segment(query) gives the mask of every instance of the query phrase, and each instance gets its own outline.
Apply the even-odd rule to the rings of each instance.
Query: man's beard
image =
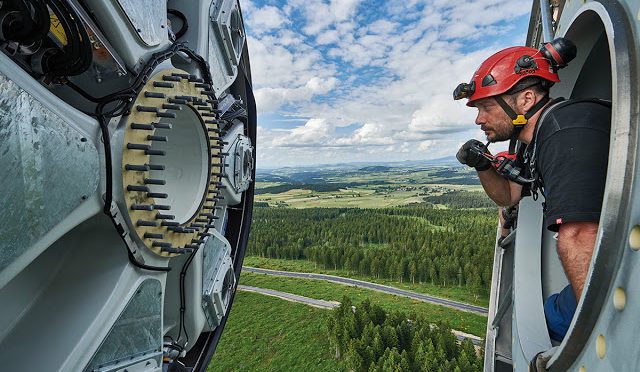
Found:
[[[509,124],[510,125],[505,125],[499,126],[498,130],[494,130],[493,133],[493,138],[489,138],[489,136],[487,136],[487,140],[490,142],[499,142],[506,141],[511,139],[515,129],[513,125]]]

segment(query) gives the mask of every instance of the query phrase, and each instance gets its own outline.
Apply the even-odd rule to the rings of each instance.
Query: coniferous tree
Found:
[[[430,324],[428,320],[412,314],[408,316],[398,312],[386,314],[383,310],[367,301],[355,306],[355,312],[349,299],[345,298],[344,302],[334,312],[329,322],[328,330],[332,345],[338,345],[339,352],[335,357],[343,361],[347,370],[356,371],[482,371],[482,353],[477,353],[470,341],[459,343],[446,324]]]

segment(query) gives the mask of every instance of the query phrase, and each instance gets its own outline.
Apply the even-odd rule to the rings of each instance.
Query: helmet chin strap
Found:
[[[527,123],[530,118],[534,115],[548,103],[550,99],[548,95],[545,95],[542,99],[535,104],[530,110],[523,115],[515,112],[512,107],[508,105],[506,101],[500,96],[496,96],[494,97],[496,101],[510,118],[514,126],[514,130],[511,137],[509,147],[509,154],[514,154],[516,145],[517,139],[521,131]]]

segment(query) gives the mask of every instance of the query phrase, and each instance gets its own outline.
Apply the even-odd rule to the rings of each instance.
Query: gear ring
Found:
[[[167,69],[159,72],[149,79],[133,104],[131,114],[127,117],[122,158],[122,178],[125,200],[130,220],[138,236],[150,251],[164,257],[171,257],[190,252],[202,243],[208,229],[213,228],[217,203],[222,197],[219,190],[223,167],[222,143],[218,103],[210,86],[198,78],[179,69]],[[206,149],[206,155],[190,142],[169,155],[166,161],[174,166],[167,170],[164,165],[153,163],[153,159],[167,156],[167,151],[154,148],[153,144],[168,142],[170,136],[159,136],[160,132],[167,131],[170,135],[174,126],[189,141],[203,142]],[[195,165],[185,164],[186,172],[194,170],[199,181],[188,183],[181,177],[184,171],[176,158],[189,151],[196,151],[197,160],[203,159],[202,164],[197,161]],[[164,190],[167,180],[154,177],[173,170],[175,183],[173,198]],[[175,208],[181,209],[187,215],[177,222],[175,215],[165,214]],[[175,190],[188,189],[187,196],[175,196]],[[194,205],[186,212],[182,204]],[[162,204],[164,198],[174,203]],[[193,114],[180,114],[183,109]],[[178,120],[186,115],[187,122]],[[188,129],[187,125],[199,129]],[[197,172],[203,172],[201,178]]]

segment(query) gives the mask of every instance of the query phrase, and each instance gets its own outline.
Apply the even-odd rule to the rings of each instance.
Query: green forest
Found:
[[[385,371],[429,371],[456,372],[481,371],[483,367],[482,353],[477,353],[471,342],[467,340],[459,343],[446,324],[433,325],[423,317],[396,312],[387,313],[381,308],[366,301],[354,306],[346,296],[328,321],[329,341],[335,351],[335,358],[343,362],[347,370],[368,372]]]
[[[424,200],[429,203],[436,204],[442,204],[454,209],[473,208],[495,208],[495,203],[482,192],[473,192],[461,190],[452,190],[439,195],[434,195],[425,197]]]
[[[255,208],[249,250],[249,254],[262,257],[286,259],[307,259],[325,268],[342,269],[361,275],[400,281],[422,282],[446,286],[464,286],[476,295],[486,296],[490,287],[496,220],[496,209],[433,209],[427,206],[376,209],[322,208],[299,209],[279,208]]]

